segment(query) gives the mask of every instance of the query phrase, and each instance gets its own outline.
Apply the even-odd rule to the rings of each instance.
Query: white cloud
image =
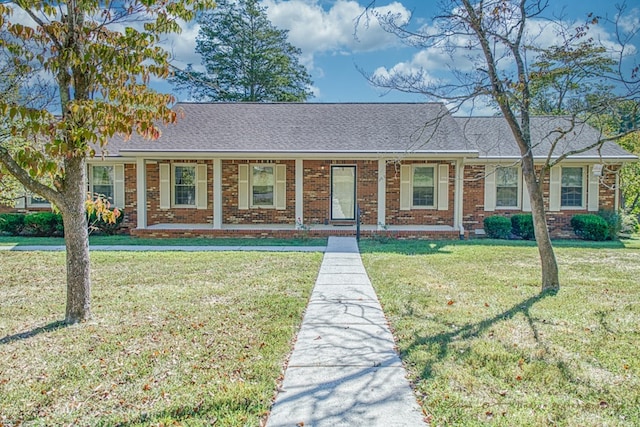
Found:
[[[364,13],[365,8],[356,1],[350,0],[336,0],[329,9],[324,9],[318,0],[266,0],[262,2],[267,8],[268,17],[277,28],[289,30],[289,42],[302,50],[304,54],[311,55],[323,52],[358,52],[380,50],[398,43],[396,37],[383,30],[375,19],[369,21],[369,26],[360,25],[356,33],[356,20]],[[400,2],[394,2],[386,6],[377,8],[375,12],[383,14],[389,13],[397,14],[399,21],[406,21],[411,13]]]

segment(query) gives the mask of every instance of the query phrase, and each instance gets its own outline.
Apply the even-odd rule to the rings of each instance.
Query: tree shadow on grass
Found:
[[[530,309],[537,303],[545,298],[557,295],[557,290],[544,291],[514,305],[510,308],[494,316],[475,323],[469,323],[451,332],[445,332],[425,337],[418,337],[402,352],[406,354],[421,346],[435,346],[438,350],[434,361],[429,363],[423,370],[421,378],[426,378],[432,376],[433,365],[438,361],[444,360],[448,356],[450,346],[453,342],[457,342],[478,337],[484,332],[497,323],[503,321],[511,319],[519,314],[523,315],[532,331],[535,342],[540,343],[539,333],[534,321],[530,314]]]
[[[6,336],[0,339],[0,345],[9,344],[14,342],[31,338],[40,334],[54,331],[68,326],[68,323],[62,320],[58,320],[60,321],[55,321],[43,326],[32,329],[32,330],[15,334]]]

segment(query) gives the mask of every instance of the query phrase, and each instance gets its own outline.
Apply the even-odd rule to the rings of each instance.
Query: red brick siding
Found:
[[[146,163],[147,197],[147,225],[151,225],[167,223],[176,223],[199,224],[212,223],[213,215],[213,187],[209,184],[207,187],[207,209],[185,208],[181,208],[159,209],[160,193],[159,170],[162,163],[170,164],[173,162],[167,161],[158,161],[157,163],[153,162]],[[211,161],[203,161],[177,160],[172,163],[178,163],[207,164],[207,179],[210,184],[213,179],[213,167]]]
[[[339,161],[323,160],[304,160],[303,165],[304,222],[311,225],[316,224],[332,223],[331,219],[331,165],[356,165],[356,198],[361,210],[361,220],[363,224],[376,225],[378,211],[377,207],[378,165],[377,161],[361,160],[343,160]],[[332,221],[336,223],[345,221]]]
[[[483,218],[494,215],[500,215],[508,217],[515,214],[524,212],[520,210],[508,209],[497,209],[493,211],[484,212],[484,184],[485,165],[466,165],[464,176],[464,195],[463,202],[464,206],[463,223],[466,230],[472,231],[476,229],[483,229]],[[549,212],[549,173],[546,173],[543,182],[543,194],[547,216],[547,223],[552,237],[557,238],[563,237],[570,238],[576,238],[569,223],[571,219],[575,214],[591,213],[585,209],[579,210],[562,210],[558,212]],[[599,195],[599,209],[604,210],[613,210],[615,206],[615,193],[612,189],[615,184],[615,173],[620,166],[607,166],[607,172],[600,182]],[[588,194],[588,183],[584,190]],[[538,174],[541,169],[536,167]]]
[[[448,206],[448,210],[438,210],[437,207],[432,209],[420,209],[400,210],[400,164],[396,163],[389,163],[386,168],[386,225],[444,225],[453,226],[455,183],[455,166],[449,161],[429,161],[428,165],[449,164],[449,179]],[[425,164],[425,161],[402,161],[402,164]],[[436,182],[436,192],[438,183]],[[438,193],[438,197],[443,196]]]
[[[238,160],[224,160],[222,163],[222,187],[223,209],[223,223],[228,224],[294,224],[296,220],[295,215],[295,161],[264,161],[254,160],[250,161]],[[266,163],[282,164],[286,165],[286,209],[282,210],[278,210],[274,208],[251,208],[244,210],[238,209],[238,164],[258,164]]]

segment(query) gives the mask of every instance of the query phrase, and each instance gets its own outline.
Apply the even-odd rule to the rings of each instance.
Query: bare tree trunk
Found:
[[[542,180],[538,181],[536,175],[532,156],[529,154],[523,156],[522,164],[523,174],[529,192],[535,236],[540,257],[542,274],[542,292],[551,291],[557,291],[560,287],[558,266],[547,225],[542,190]]]
[[[90,300],[91,296],[89,247],[88,242],[88,232],[85,207],[86,191],[85,185],[86,179],[86,161],[83,156],[71,158],[65,161],[65,170],[66,174],[63,192],[65,203],[61,210],[63,217],[66,247],[67,281],[67,300],[65,322],[71,324],[87,321],[91,318]]]

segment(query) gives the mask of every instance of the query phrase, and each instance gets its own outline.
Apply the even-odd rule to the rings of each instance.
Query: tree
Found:
[[[530,197],[536,239],[541,262],[542,290],[557,290],[560,286],[557,263],[547,227],[542,187],[545,176],[552,166],[572,155],[595,148],[606,141],[616,139],[621,135],[604,136],[596,143],[571,152],[553,153],[563,134],[572,132],[576,124],[588,120],[590,115],[602,111],[613,97],[601,98],[599,102],[584,105],[579,113],[574,112],[567,128],[549,136],[555,141],[541,169],[534,167],[533,145],[530,122],[534,107],[535,95],[552,90],[566,94],[584,87],[587,82],[595,88],[601,89],[610,83],[624,90],[623,98],[638,100],[639,90],[637,76],[638,68],[632,66],[628,76],[622,74],[622,59],[625,54],[625,45],[630,39],[619,36],[620,47],[615,68],[609,52],[588,36],[589,27],[598,23],[598,17],[590,16],[584,25],[570,30],[560,22],[544,15],[549,3],[543,0],[451,0],[443,3],[443,12],[434,19],[433,25],[412,30],[409,23],[401,22],[392,14],[376,14],[372,2],[360,20],[374,18],[388,31],[396,35],[406,44],[422,49],[437,49],[465,62],[465,69],[450,69],[449,76],[435,80],[423,69],[401,73],[378,73],[366,76],[374,85],[388,89],[423,94],[429,98],[448,102],[454,110],[465,104],[487,100],[496,108],[507,123],[519,148],[522,172]],[[565,35],[557,45],[545,46],[536,40],[533,23],[548,26],[547,31],[553,30]],[[570,99],[566,96],[560,104],[541,104],[540,108],[563,110]],[[629,38],[637,34],[637,29],[632,29]],[[530,66],[530,54],[534,57],[534,66]]]
[[[147,86],[151,77],[165,78],[170,74],[169,54],[158,45],[161,35],[180,31],[177,19],[191,20],[200,11],[213,6],[212,0],[175,0],[153,1],[133,0],[124,2],[71,0],[56,2],[44,2],[33,0],[17,0],[0,4],[1,48],[12,63],[19,64],[26,71],[39,69],[49,77],[56,90],[57,105],[54,111],[4,98],[0,99],[0,113],[9,131],[0,140],[0,163],[27,189],[48,199],[62,213],[65,232],[67,279],[67,299],[65,321],[70,324],[85,321],[91,317],[90,302],[90,269],[86,213],[86,158],[102,151],[114,135],[130,136],[134,131],[150,139],[159,137],[158,122],[171,123],[177,119],[177,114],[168,106],[173,100],[172,96],[155,92]],[[30,19],[26,22],[12,19],[13,10],[19,10]],[[26,143],[16,147],[12,142],[21,137]],[[53,185],[46,185],[47,178]]]
[[[201,55],[205,72],[196,72],[190,65],[185,71],[177,71],[173,80],[178,89],[186,89],[194,99],[208,101],[251,102],[298,102],[307,100],[312,94],[309,89],[312,83],[311,79],[304,66],[299,63],[300,50],[287,42],[287,31],[278,29],[269,21],[264,8],[259,6],[258,0],[221,0],[214,11],[202,15],[199,20],[201,26],[197,40],[196,52]]]

